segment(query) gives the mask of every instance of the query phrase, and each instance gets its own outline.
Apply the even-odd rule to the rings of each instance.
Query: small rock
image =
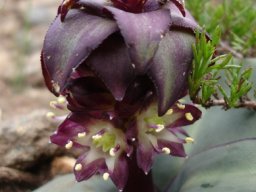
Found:
[[[73,171],[73,167],[75,163],[76,160],[75,159],[70,157],[65,156],[63,157],[58,157],[53,160],[51,166],[51,175],[53,176],[63,174],[71,173]]]
[[[18,116],[12,119],[1,122],[0,129],[0,166],[6,166],[23,170],[33,167],[42,158],[48,159],[53,157],[55,155],[61,153],[61,148],[49,143],[49,138],[51,134],[55,131],[57,126],[56,123],[50,122],[44,115],[48,112],[45,110],[36,110],[26,115]]]

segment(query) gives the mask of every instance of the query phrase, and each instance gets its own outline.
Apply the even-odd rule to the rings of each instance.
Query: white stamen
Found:
[[[170,115],[173,114],[173,109],[169,109],[166,113],[166,115]]]
[[[66,97],[62,96],[59,96],[57,100],[58,103],[61,104],[65,104],[66,102]]]
[[[80,164],[76,164],[74,169],[76,170],[74,171],[81,171],[82,169],[82,164],[78,163]]]
[[[52,80],[51,82],[54,90],[57,94],[58,93],[60,92],[60,88],[59,84],[55,82]]]
[[[160,38],[163,39],[164,37],[163,33],[162,35],[161,33]]]
[[[162,124],[157,124],[157,129],[155,131],[158,133],[162,131],[163,129],[164,131],[165,126]]]
[[[165,147],[163,149],[162,147],[162,152],[169,155],[171,152],[171,150],[169,148]]]
[[[185,113],[185,116],[188,121],[193,121],[194,118],[191,113]]]
[[[73,146],[73,142],[71,141],[69,141],[65,146],[66,149],[71,149]]]
[[[86,136],[86,132],[81,132],[83,133],[78,133],[77,137],[78,135],[78,138],[82,138]]]
[[[136,67],[134,63],[131,64],[134,69],[136,68],[134,67]]]
[[[51,106],[49,107],[56,109],[57,108],[56,105],[58,104],[57,101],[50,101],[49,105]]]
[[[116,155],[115,150],[115,148],[111,148],[109,151],[110,156],[114,157]]]
[[[185,109],[185,105],[180,103],[177,103],[177,107],[180,109],[184,110]]]
[[[194,139],[190,137],[186,137],[188,138],[185,138],[186,143],[194,143]]]
[[[50,119],[54,118],[55,116],[56,115],[52,112],[47,112],[46,117]]]
[[[134,142],[136,141],[136,138],[132,138],[131,141]]]
[[[97,140],[102,138],[102,135],[98,134],[94,135],[92,137],[93,140]]]
[[[107,172],[103,174],[103,180],[106,180],[104,181],[108,180],[110,175],[109,176],[109,172],[108,174]]]

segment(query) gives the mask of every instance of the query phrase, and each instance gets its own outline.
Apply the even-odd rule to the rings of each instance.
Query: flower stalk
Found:
[[[133,156],[128,162],[128,166],[130,171],[131,170],[129,175],[128,178],[127,183],[123,191],[124,192],[132,192],[143,191],[152,192],[156,192],[156,190],[153,182],[152,171],[151,171],[146,175],[138,166],[136,161],[136,157],[134,154]]]

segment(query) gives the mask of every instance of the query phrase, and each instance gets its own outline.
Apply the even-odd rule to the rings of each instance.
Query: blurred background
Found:
[[[0,80],[0,109],[2,112],[1,120],[5,120],[11,117],[30,112],[35,109],[42,107],[46,107],[49,100],[50,94],[44,89],[44,85],[40,67],[40,53],[43,42],[44,36],[50,23],[56,15],[56,9],[60,1],[56,0],[46,0],[42,1],[34,0],[0,0],[0,21],[1,25],[0,36],[0,67],[1,71]]]
[[[56,124],[46,119],[45,115],[49,109],[49,101],[55,99],[44,86],[40,63],[40,52],[42,47],[44,36],[51,22],[56,15],[58,5],[63,1],[61,0],[0,0],[0,83],[0,192],[31,191],[44,183],[56,175],[66,173],[71,171],[74,160],[67,153],[48,143],[49,136],[56,128]],[[186,5],[193,15],[206,30],[211,34],[218,24],[222,31],[222,40],[218,49],[222,53],[232,52],[235,57],[240,59],[247,58],[254,58],[256,55],[256,5],[255,0],[186,0]],[[255,63],[255,59],[251,60]]]

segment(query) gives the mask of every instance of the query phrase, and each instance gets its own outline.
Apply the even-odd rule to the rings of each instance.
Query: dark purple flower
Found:
[[[181,104],[177,101],[187,93],[187,78],[193,57],[191,45],[195,42],[194,30],[199,28],[197,24],[185,9],[179,0],[174,0],[166,2],[159,2],[155,0],[114,0],[110,1],[98,0],[71,0],[62,2],[58,10],[58,14],[47,33],[42,52],[42,69],[46,84],[50,90],[57,96],[65,97],[67,101],[67,107],[71,112],[51,138],[52,142],[68,149],[75,148],[80,151],[81,155],[74,166],[74,172],[78,181],[85,180],[98,173],[105,179],[111,178],[120,191],[125,187],[129,174],[128,166],[129,158],[135,157],[137,164],[146,174],[150,171],[155,155],[161,153],[182,157],[186,155],[182,144],[193,141],[181,127],[193,123],[200,118],[201,112],[195,106]],[[63,102],[52,103],[55,108],[64,109]]]
[[[85,180],[98,173],[102,174],[104,181],[110,177],[119,189],[122,190],[126,184],[129,172],[127,162],[132,153],[136,153],[137,164],[146,174],[150,171],[156,154],[164,154],[182,157],[186,157],[183,144],[193,142],[193,139],[189,137],[187,133],[180,126],[192,124],[201,117],[201,111],[194,106],[177,103],[170,108],[165,115],[161,117],[157,115],[157,106],[154,102],[143,110],[136,113],[133,118],[125,122],[121,117],[115,117],[111,120],[103,119],[95,119],[81,112],[71,113],[59,127],[57,131],[51,138],[52,142],[68,149],[74,148],[79,150],[81,154],[74,167],[74,171],[77,181]],[[121,119],[124,122],[120,123]]]

